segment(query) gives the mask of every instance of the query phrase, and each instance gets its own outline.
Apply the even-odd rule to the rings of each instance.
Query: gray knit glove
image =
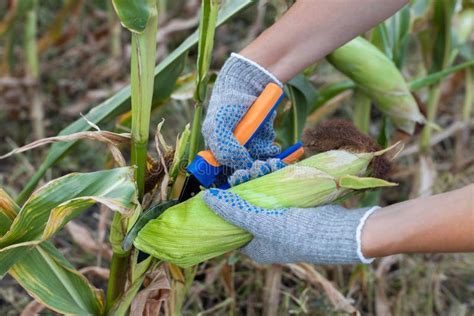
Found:
[[[203,124],[202,133],[207,146],[213,153],[218,162],[235,170],[241,169],[246,170],[251,168],[255,160],[266,160],[277,155],[280,151],[279,147],[273,144],[275,133],[273,127],[274,116],[260,128],[246,147],[241,146],[232,134],[236,126],[256,99],[268,84],[272,82],[282,86],[280,82],[269,72],[254,62],[234,53],[226,62],[220,72],[215,83],[206,116]],[[269,172],[276,166],[268,165],[263,170]],[[250,177],[250,173],[243,177]]]
[[[203,198],[210,208],[216,213],[227,221],[251,233],[254,237],[243,249],[244,253],[257,262],[262,263],[287,263],[306,262],[322,264],[372,263],[373,259],[365,258],[361,250],[361,232],[366,220],[378,207],[348,210],[340,206],[329,205],[313,208],[266,209],[255,206],[247,202],[232,192],[216,189],[210,189],[204,193]]]

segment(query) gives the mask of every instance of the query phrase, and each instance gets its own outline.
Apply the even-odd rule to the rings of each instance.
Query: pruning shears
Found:
[[[141,214],[124,239],[122,246],[124,250],[128,250],[132,247],[133,241],[143,226],[149,221],[159,216],[168,208],[174,205],[182,202],[192,197],[201,191],[201,187],[208,188],[216,184],[216,181],[224,171],[224,167],[219,164],[210,150],[200,151],[186,169],[188,173],[178,199],[157,204]],[[269,83],[237,125],[234,131],[235,138],[244,146],[249,143],[257,132],[272,115],[280,103],[284,96],[283,90],[277,84]],[[285,150],[275,157],[288,164],[296,161],[305,153],[301,142],[298,142]],[[226,189],[230,186],[226,182],[217,186],[222,189]],[[145,259],[144,253],[140,253],[138,260],[139,262]]]

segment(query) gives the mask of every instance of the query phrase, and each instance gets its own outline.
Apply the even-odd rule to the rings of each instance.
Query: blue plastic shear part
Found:
[[[208,163],[205,159],[198,155],[197,154],[191,163],[186,169],[189,173],[195,176],[202,185],[207,188],[211,186],[215,180],[218,175],[223,171],[223,166],[215,167]]]
[[[302,142],[298,142],[293,145],[289,147],[285,150],[276,156],[274,157],[282,160],[289,156],[293,153],[299,149],[303,146]]]

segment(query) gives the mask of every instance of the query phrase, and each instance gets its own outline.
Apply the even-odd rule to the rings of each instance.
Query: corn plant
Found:
[[[141,212],[140,201],[143,197],[146,156],[151,108],[159,106],[169,95],[182,68],[186,51],[198,41],[198,34],[192,35],[166,59],[155,68],[155,42],[157,26],[157,13],[155,0],[130,3],[126,1],[114,1],[114,7],[123,25],[132,32],[131,87],[127,87],[94,109],[83,119],[78,120],[59,134],[64,136],[87,130],[92,126],[125,111],[132,105],[132,164],[137,167],[125,167],[87,174],[73,174],[54,180],[32,193],[38,182],[44,174],[74,143],[56,143],[50,150],[45,160],[17,200],[24,206],[20,207],[4,191],[0,192],[1,219],[0,274],[10,273],[34,298],[55,311],[67,314],[83,314],[100,315],[105,314],[122,315],[126,313],[143,280],[148,267],[154,267],[152,259],[141,265],[132,262],[131,253],[122,250],[121,243],[126,230],[129,216]],[[101,291],[92,286],[47,240],[67,223],[96,202],[104,204],[117,212],[113,219],[110,237],[114,253],[111,264],[107,300]],[[221,24],[247,6],[251,1],[235,1],[224,8],[216,23]],[[211,46],[207,45],[203,63],[209,65]],[[125,288],[129,272],[131,285]],[[208,65],[202,72],[202,78],[206,76]],[[203,78],[200,86],[206,85]],[[126,218],[119,214],[127,214]]]
[[[198,146],[202,143],[201,138],[201,122],[202,118],[203,104],[206,98],[209,76],[208,74],[211,61],[217,17],[219,6],[219,0],[203,0],[201,7],[199,30],[198,56],[196,70],[196,88],[194,94],[195,106],[189,142],[188,157],[189,162],[193,160],[198,150]],[[182,272],[185,277],[183,283],[181,279],[172,278],[173,288],[168,306],[169,309],[172,314],[181,314],[181,310],[185,297],[195,275],[197,266],[192,266]],[[179,271],[179,267],[173,267],[175,271]],[[180,189],[175,188],[174,192]],[[182,173],[180,177],[185,176]]]

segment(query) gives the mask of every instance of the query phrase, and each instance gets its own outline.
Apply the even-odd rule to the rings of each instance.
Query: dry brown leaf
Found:
[[[110,149],[115,160],[119,166],[125,166],[125,160],[119,150],[116,146],[123,144],[128,144],[132,136],[128,133],[115,133],[107,131],[100,131],[85,131],[63,136],[56,136],[40,139],[29,144],[15,149],[4,155],[0,156],[0,159],[4,159],[18,153],[24,152],[47,144],[58,142],[69,142],[83,139],[87,139],[102,142],[107,144],[109,149]]]
[[[391,310],[391,305],[389,300],[385,292],[386,284],[385,280],[386,276],[392,265],[396,263],[401,258],[401,254],[392,256],[385,257],[380,260],[379,264],[375,273],[376,280],[375,303],[375,307],[376,315],[382,315],[387,316],[392,315]]]
[[[89,266],[81,269],[78,271],[85,275],[88,274],[92,274],[101,278],[105,280],[108,280],[110,272],[110,270],[109,269],[97,266]]]
[[[110,260],[112,257],[112,250],[105,245],[100,246],[97,241],[93,239],[89,231],[83,226],[71,220],[65,227],[75,242],[84,250],[90,253],[96,254],[100,253],[100,255]]]
[[[339,94],[333,98],[329,100],[308,116],[307,122],[313,125],[319,122],[324,118],[328,116],[335,111],[338,107],[342,105],[341,101],[349,97],[353,94],[352,90],[348,90]]]
[[[77,114],[83,112],[87,111],[92,104],[97,103],[97,101],[102,100],[110,96],[114,91],[110,91],[110,89],[91,89],[86,92],[85,96],[80,99],[76,103],[72,104],[67,107],[61,108],[61,114],[73,117],[77,117]]]
[[[157,43],[163,42],[170,34],[188,29],[193,28],[198,24],[199,20],[199,14],[191,18],[181,19],[177,18],[169,21],[167,24],[160,27],[156,35]]]
[[[148,283],[145,289],[141,290],[134,299],[131,306],[130,315],[141,315],[146,316],[159,315],[161,306],[164,301],[168,300],[171,288],[168,278],[163,267],[163,266],[150,273],[145,277],[144,285]]]
[[[450,126],[435,134],[431,137],[430,141],[429,146],[432,147],[445,140],[448,138],[453,137],[461,131],[467,130],[470,128],[474,127],[474,121],[468,122],[464,122],[456,121],[450,125]],[[400,158],[416,154],[420,152],[420,146],[418,142],[406,147],[403,150],[397,157]]]
[[[280,293],[282,274],[282,265],[271,265],[266,269],[265,276],[265,284],[263,290],[263,305],[264,307],[263,311],[263,315],[269,316],[278,314],[278,308],[280,304]]]
[[[21,316],[35,316],[39,314],[45,307],[44,305],[34,300],[29,303],[26,306],[22,311],[20,315]]]
[[[300,278],[307,281],[311,284],[321,286],[325,292],[328,298],[333,305],[336,310],[343,311],[349,313],[353,315],[360,315],[360,312],[352,305],[352,301],[344,296],[333,284],[318,272],[309,264],[302,263],[300,264],[287,264],[286,266],[290,268],[293,273]]]
[[[235,304],[236,300],[235,281],[234,265],[228,264],[228,262],[229,261],[225,260],[222,265],[221,270],[220,268],[221,277],[227,293],[227,297],[232,298],[232,302],[230,307],[229,314],[236,314],[235,310],[236,308]],[[227,259],[228,255],[227,254],[226,259]]]
[[[436,179],[437,173],[436,167],[433,162],[431,157],[422,154],[419,158],[418,171],[415,175],[414,185],[412,189],[411,198],[431,196],[433,192],[433,185]]]
[[[226,261],[222,266],[220,270],[221,275],[223,283],[228,294],[228,296],[233,297],[235,300],[235,293],[234,272],[234,266],[229,264],[228,265]]]

